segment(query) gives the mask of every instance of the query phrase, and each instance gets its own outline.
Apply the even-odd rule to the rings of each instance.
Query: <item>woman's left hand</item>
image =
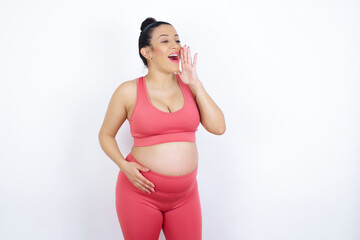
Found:
[[[190,50],[189,46],[184,45],[184,46],[180,51],[180,55],[182,70],[180,73],[180,69],[177,73],[180,77],[184,83],[189,85],[190,86],[194,86],[200,83],[200,81],[197,75],[196,70],[197,56],[197,52],[194,56],[194,60],[192,64],[192,62]]]

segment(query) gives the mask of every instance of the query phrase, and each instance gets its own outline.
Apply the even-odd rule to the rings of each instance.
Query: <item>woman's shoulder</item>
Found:
[[[132,95],[132,93],[136,93],[136,91],[137,85],[136,87],[137,79],[139,78],[134,78],[136,79],[127,80],[123,82],[119,85],[118,86],[115,91],[118,94],[120,94],[124,96],[128,95]]]
[[[137,78],[134,79],[126,80],[121,83],[116,89],[114,93],[117,97],[122,99],[126,103],[131,105],[132,102],[136,100],[137,84]]]

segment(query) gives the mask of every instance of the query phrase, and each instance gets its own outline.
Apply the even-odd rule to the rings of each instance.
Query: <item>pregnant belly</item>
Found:
[[[148,146],[133,146],[131,152],[132,156],[143,166],[149,168],[150,170],[160,174],[171,176],[179,176],[187,174],[193,171],[196,167],[198,163],[198,153],[196,143],[192,142],[169,142]]]

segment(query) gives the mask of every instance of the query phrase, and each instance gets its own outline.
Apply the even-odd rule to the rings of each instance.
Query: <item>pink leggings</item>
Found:
[[[141,172],[141,174],[155,185],[154,192],[146,193],[136,188],[120,169],[116,184],[116,209],[123,235],[125,240],[158,240],[162,228],[167,240],[202,240],[202,221],[200,201],[196,176],[198,167],[194,171],[188,174],[179,176],[168,176],[157,173],[150,170],[147,172]],[[127,156],[126,160],[140,164],[135,159],[130,152]]]

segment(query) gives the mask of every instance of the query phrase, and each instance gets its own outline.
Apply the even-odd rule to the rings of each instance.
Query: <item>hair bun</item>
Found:
[[[147,18],[142,22],[141,26],[140,30],[141,28],[141,32],[142,31],[149,25],[155,22],[157,22],[157,20],[155,18],[149,17]]]

